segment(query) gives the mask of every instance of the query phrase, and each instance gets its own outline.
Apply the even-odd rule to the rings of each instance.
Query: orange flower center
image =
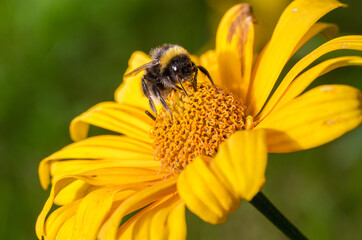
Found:
[[[173,91],[168,97],[167,103],[173,115],[173,122],[169,113],[164,108],[160,111],[154,123],[153,128],[150,133],[154,141],[152,146],[155,150],[155,160],[161,161],[162,168],[176,173],[185,168],[197,155],[207,155],[211,156],[215,155],[219,144],[231,136],[234,132],[243,128],[244,124],[247,120],[244,113],[246,108],[243,101],[225,89],[216,89],[210,85],[203,84],[198,85],[198,89],[195,93],[191,85],[184,84],[189,96],[180,91]]]

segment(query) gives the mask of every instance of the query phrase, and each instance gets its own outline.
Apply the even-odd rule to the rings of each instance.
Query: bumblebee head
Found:
[[[182,55],[175,56],[171,61],[169,65],[169,71],[174,73],[182,82],[189,80],[192,77],[195,70],[194,64],[192,62],[189,56],[185,54],[180,54]]]

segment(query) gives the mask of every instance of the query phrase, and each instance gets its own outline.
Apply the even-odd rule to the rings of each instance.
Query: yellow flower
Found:
[[[230,9],[222,19],[217,32],[216,49],[208,51],[199,58],[193,56],[192,60],[208,69],[220,90],[213,89],[201,76],[198,91],[188,97],[178,92],[169,96],[168,102],[175,116],[174,122],[170,123],[170,117],[162,108],[155,122],[143,112],[149,108],[147,99],[143,96],[140,85],[141,73],[126,80],[115,93],[116,101],[100,103],[74,119],[70,127],[70,133],[74,143],[49,156],[40,163],[39,174],[43,189],[52,184],[50,195],[37,221],[36,230],[38,238],[55,239],[186,239],[185,205],[203,220],[214,224],[226,221],[226,217],[238,207],[241,199],[250,201],[264,185],[267,152],[291,152],[315,147],[330,141],[360,125],[362,120],[361,93],[358,89],[344,85],[324,85],[302,93],[314,79],[336,68],[349,65],[362,65],[362,57],[348,56],[329,59],[306,70],[315,60],[329,52],[341,49],[362,50],[362,36],[346,36],[333,39],[314,50],[292,67],[273,93],[272,89],[287,61],[307,41],[320,32],[335,30],[335,24],[315,23],[329,11],[344,5],[334,0],[295,0],[284,10],[268,44],[257,57],[253,57],[254,27],[249,5],[239,4]],[[90,124],[113,131],[124,135],[104,135],[87,138]],[[140,51],[132,55],[129,64],[129,71],[151,60]],[[135,214],[127,221],[121,222],[130,212]],[[53,204],[61,206],[49,214]]]

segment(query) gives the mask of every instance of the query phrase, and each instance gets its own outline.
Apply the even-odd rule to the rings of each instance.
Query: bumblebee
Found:
[[[211,83],[216,88],[214,83],[208,71],[203,66],[196,66],[194,62],[191,61],[189,53],[182,47],[178,45],[166,44],[151,50],[150,55],[152,61],[141,66],[126,74],[124,77],[129,77],[134,75],[141,71],[145,71],[145,72],[142,78],[142,88],[144,95],[148,98],[151,109],[157,115],[155,105],[153,100],[159,100],[164,108],[170,113],[172,120],[172,113],[165,101],[168,95],[173,89],[178,90],[182,90],[187,96],[188,94],[182,84],[183,82],[190,81],[195,91],[197,91],[197,81],[198,69],[207,76]]]

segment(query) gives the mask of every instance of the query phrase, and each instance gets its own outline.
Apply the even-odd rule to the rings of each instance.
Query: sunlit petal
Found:
[[[277,101],[270,100],[262,111],[261,116],[266,117],[270,113],[270,111],[274,111],[279,108],[283,106],[296,97],[302,93],[315,79],[324,74],[328,73],[328,72],[340,67],[356,65],[357,66],[362,66],[362,57],[356,56],[348,56],[344,57],[340,57],[327,60],[310,69],[302,74],[298,77],[288,86],[280,97],[276,104],[272,108],[271,105]],[[269,110],[269,112],[269,113],[263,113]],[[275,95],[276,98],[279,95]]]
[[[216,47],[221,83],[221,85],[226,87],[240,97],[245,99],[249,85],[253,58],[254,30],[252,13],[250,5],[246,4],[238,4],[232,8],[225,14],[218,27],[216,41]]]
[[[207,69],[210,74],[211,75],[213,80],[216,85],[221,86],[223,84],[220,77],[219,66],[217,60],[217,54],[215,50],[210,50],[200,56],[200,64]],[[204,82],[205,80],[207,81],[206,77],[202,74],[201,73],[198,77],[198,82]]]
[[[113,162],[115,164],[126,164],[129,160],[134,160],[146,161],[153,160],[153,152],[150,145],[136,139],[133,139],[126,136],[96,136],[71,144],[41,161],[38,172],[43,188],[46,188],[50,182],[50,173],[54,174],[69,173],[74,174],[76,171],[72,173],[70,167],[76,170],[77,164],[72,165],[60,163],[53,166],[53,162],[58,160],[79,159],[83,160],[94,159],[120,160],[119,163]],[[68,169],[62,168],[67,165]],[[127,160],[123,163],[121,163],[122,160]],[[137,164],[137,161],[136,161],[132,164]],[[85,169],[89,169],[90,165]],[[78,170],[82,172],[82,169]]]
[[[251,131],[246,130],[237,132],[225,142],[220,145],[218,152],[214,159],[204,156],[199,156],[181,172],[177,184],[178,192],[188,208],[195,214],[205,221],[214,224],[224,222],[228,214],[232,213],[236,209],[239,204],[240,199],[245,199],[249,201],[258,193],[264,184],[265,180],[265,173],[267,154],[264,131],[253,130]]]
[[[79,206],[80,202],[81,201],[75,201],[71,203],[57,209],[53,212],[51,214],[47,219],[45,229],[46,229],[47,237],[48,240],[53,240],[57,237],[59,229],[73,216],[74,216]]]
[[[99,104],[98,104],[76,118],[71,122],[70,131],[71,138],[75,141],[81,140],[87,137],[89,128],[89,125],[93,125],[102,128],[127,135],[147,142],[151,142],[148,132],[152,124],[152,120],[147,116],[142,108],[137,108],[130,105],[120,104],[112,102],[104,102]]]
[[[229,192],[227,188],[217,179],[215,175],[210,169],[207,162],[209,158],[200,156],[184,170],[180,174],[177,185],[178,192],[188,208],[195,214],[205,221],[214,224],[225,222],[227,214],[228,214],[235,210],[239,203],[238,199]]]
[[[175,195],[155,206],[149,206],[150,209],[145,209],[146,211],[139,213],[142,216],[135,216],[136,218],[138,217],[133,230],[133,239],[148,239],[152,240],[173,239],[185,239],[186,235],[186,226],[184,212],[184,206],[178,195]],[[179,219],[175,219],[175,213],[178,218]],[[181,215],[183,210],[183,215]],[[174,232],[172,231],[177,230]]]
[[[123,83],[118,88],[115,93],[115,101],[124,104],[134,106],[138,108],[151,111],[149,106],[148,99],[144,95],[142,91],[141,84],[141,79],[144,72],[142,71],[137,74],[137,75],[126,78],[124,78]],[[136,51],[131,55],[129,62],[129,66],[126,73],[131,71],[151,61],[151,58],[146,54],[140,51]]]
[[[339,30],[338,25],[330,23],[318,22],[311,26],[311,27],[305,34],[298,43],[291,54],[292,57],[296,51],[297,52],[300,48],[304,46],[304,44],[308,42],[309,40],[315,36],[320,33],[324,35],[326,37],[331,39],[337,37],[339,32]]]
[[[73,216],[66,220],[66,221],[61,227],[59,230],[57,235],[56,238],[57,239],[63,240],[64,239],[72,239],[72,236],[74,232],[75,216]]]
[[[76,180],[65,187],[60,191],[54,200],[54,204],[62,206],[63,205],[69,204],[79,199],[84,197],[91,192],[96,189],[98,188],[81,180]]]
[[[95,239],[101,226],[103,222],[110,210],[112,205],[114,196],[119,190],[118,188],[103,188],[94,191],[87,195],[81,202],[77,210],[76,214],[72,239],[76,240],[79,239]]]
[[[268,104],[259,115],[258,118],[261,119],[265,117],[276,104],[281,96],[282,96],[284,92],[296,77],[307,67],[317,59],[327,53],[337,50],[345,49],[358,50],[362,50],[362,36],[344,36],[342,37],[336,38],[327,42],[319,47],[303,58],[296,64],[293,67],[284,78],[281,83],[271,97],[267,104]]]
[[[135,194],[124,201],[113,213],[107,220],[103,225],[103,226],[98,237],[102,240],[111,240],[115,239],[119,225],[123,217],[127,214],[143,207],[172,193],[176,191],[176,179],[171,179],[158,184],[155,184]]]
[[[219,150],[214,160],[210,165],[214,172],[218,175],[220,179],[224,179],[226,185],[228,185],[239,198],[248,200],[249,201],[253,198],[256,193],[258,193],[263,186],[265,181],[265,172],[267,160],[267,151],[265,141],[265,135],[264,131],[251,130],[237,131],[230,139],[220,145]]]
[[[360,125],[362,120],[362,98],[360,90],[349,86],[341,85],[325,85],[310,90],[283,107],[273,112],[263,121],[256,128],[264,128],[267,133],[268,152],[291,152],[315,147],[331,141],[356,127]]]
[[[344,5],[334,0],[321,0],[317,1],[313,0],[296,0],[291,3],[284,11],[280,18],[269,43],[259,63],[255,73],[255,77],[252,82],[248,99],[250,103],[248,110],[248,114],[256,116],[263,106],[267,99],[276,81],[294,49],[306,33],[315,22],[331,10]]]
[[[45,227],[45,220],[47,215],[52,207],[55,196],[59,193],[59,191],[65,187],[69,184],[75,180],[72,179],[63,179],[53,184],[48,198],[45,204],[44,205],[42,210],[37,219],[36,224],[36,234],[38,238],[38,239],[42,239],[42,236],[46,236]],[[63,225],[62,229],[65,226]]]

